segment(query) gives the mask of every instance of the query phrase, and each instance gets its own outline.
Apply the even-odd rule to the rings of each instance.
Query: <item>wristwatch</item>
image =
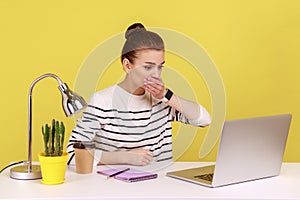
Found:
[[[165,103],[169,101],[173,95],[173,92],[169,89],[167,89],[167,91],[165,95],[161,100],[161,101]]]

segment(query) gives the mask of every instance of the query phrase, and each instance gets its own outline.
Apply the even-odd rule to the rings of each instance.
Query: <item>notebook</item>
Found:
[[[144,171],[139,170],[135,169],[131,169],[129,170],[124,172],[113,177],[113,178],[127,182],[134,182],[147,180],[152,179],[154,179],[158,177],[158,174]],[[107,176],[109,176],[113,174],[123,170],[125,168],[117,168],[115,169],[102,170],[96,172],[98,173]]]
[[[239,183],[252,180],[256,180],[279,175],[286,144],[287,138],[292,117],[291,113],[290,114],[280,115],[225,121],[223,126],[217,157],[215,164],[213,165],[180,170],[167,173],[167,176],[211,187],[215,187]]]

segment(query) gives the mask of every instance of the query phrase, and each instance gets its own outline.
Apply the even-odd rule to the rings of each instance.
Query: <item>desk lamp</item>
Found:
[[[30,87],[29,93],[28,114],[28,159],[25,165],[15,167],[10,170],[10,177],[15,179],[26,180],[39,179],[42,177],[40,167],[39,165],[32,165],[32,94],[33,88],[38,81],[47,77],[52,77],[56,79],[59,84],[59,89],[62,95],[62,105],[66,116],[68,117],[76,113],[85,108],[87,104],[83,98],[75,93],[72,92],[68,87],[66,83],[63,83],[59,77],[53,74],[44,74],[33,81]]]

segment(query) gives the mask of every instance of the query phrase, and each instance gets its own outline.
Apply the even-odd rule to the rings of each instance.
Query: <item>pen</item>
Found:
[[[107,175],[107,179],[108,179],[115,176],[125,172],[131,169],[129,168],[125,168],[127,169],[122,170],[108,176]]]

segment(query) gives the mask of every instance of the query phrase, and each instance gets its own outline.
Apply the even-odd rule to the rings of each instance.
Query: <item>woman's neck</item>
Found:
[[[125,78],[125,79],[118,84],[118,86],[119,86],[128,92],[134,95],[143,95],[145,93],[145,89],[144,88],[135,86],[134,84]]]

